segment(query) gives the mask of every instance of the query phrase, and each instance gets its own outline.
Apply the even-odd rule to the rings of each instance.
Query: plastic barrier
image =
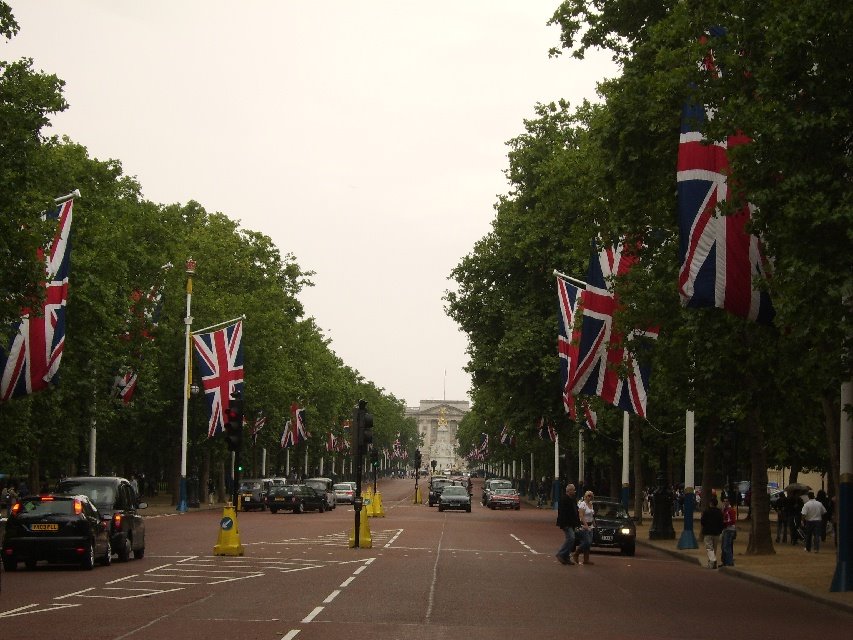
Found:
[[[360,518],[359,537],[359,548],[372,548],[372,537],[369,525],[369,523],[364,511],[363,510]],[[354,523],[351,532],[350,530],[349,539],[349,548],[355,548],[355,527]]]
[[[218,541],[214,548],[214,555],[219,556],[244,556],[244,549],[240,541],[236,512],[232,504],[228,502],[223,511],[223,516],[219,524],[219,528]]]
[[[373,496],[371,504],[373,517],[385,517],[384,509],[382,503],[381,492],[377,492]]]

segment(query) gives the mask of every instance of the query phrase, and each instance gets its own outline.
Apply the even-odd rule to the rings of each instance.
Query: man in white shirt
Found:
[[[826,513],[826,509],[820,502],[815,499],[815,495],[813,491],[809,491],[808,494],[809,499],[802,508],[801,515],[804,526],[806,542],[806,552],[811,552],[812,540],[814,541],[814,547],[815,553],[819,552],[820,540],[820,530],[822,523],[822,516]]]

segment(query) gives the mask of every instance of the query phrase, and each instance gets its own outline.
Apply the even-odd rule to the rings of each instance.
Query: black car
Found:
[[[273,485],[272,480],[262,479],[244,479],[241,483],[238,492],[242,511],[248,511],[254,509],[263,511],[266,506],[266,497]]]
[[[430,481],[429,486],[428,499],[428,503],[430,507],[437,505],[441,494],[445,487],[453,486],[454,482],[449,478],[438,476],[434,476]]]
[[[59,482],[56,493],[72,495],[83,494],[96,506],[102,517],[108,524],[112,549],[120,561],[129,561],[132,552],[134,559],[143,559],[145,551],[145,522],[138,510],[147,508],[147,503],[141,501],[129,481],[123,478],[106,476],[100,477],[79,476],[67,478]]]
[[[307,485],[288,485],[275,487],[266,495],[267,506],[274,515],[278,510],[292,511],[296,513],[302,513],[308,510],[315,510],[321,512],[326,512],[326,497]]]
[[[2,546],[2,562],[6,571],[14,571],[22,560],[29,569],[35,568],[38,561],[44,560],[53,563],[65,563],[78,564],[85,569],[92,569],[96,561],[106,565],[111,564],[112,550],[109,532],[109,524],[85,495],[47,495],[26,496],[15,505],[7,521]]]
[[[438,501],[438,511],[440,512],[453,509],[471,512],[471,498],[466,488],[461,486],[445,486],[440,495]]]
[[[631,556],[635,555],[636,527],[621,502],[615,500],[593,498],[594,523],[592,547],[619,548],[622,554]],[[575,546],[580,541],[576,537]]]

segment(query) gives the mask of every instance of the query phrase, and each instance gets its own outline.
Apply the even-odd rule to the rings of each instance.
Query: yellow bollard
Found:
[[[367,517],[375,517],[375,498],[372,492],[368,492],[364,500],[364,512]]]
[[[385,517],[384,509],[382,504],[381,493],[377,491],[373,497],[373,505],[372,503],[374,517]]]
[[[231,502],[227,502],[223,511],[223,515],[219,527],[218,541],[214,548],[214,555],[221,556],[244,556],[244,549],[240,541],[239,531],[237,521],[236,512]]]
[[[417,487],[415,491],[413,502],[413,504],[422,504],[422,499],[421,494],[420,487]]]
[[[363,510],[360,518],[359,535],[359,548],[372,548],[372,538],[368,520]],[[355,526],[354,524],[349,536],[349,548],[355,548]]]

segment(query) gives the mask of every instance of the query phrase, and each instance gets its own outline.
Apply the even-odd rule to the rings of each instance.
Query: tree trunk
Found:
[[[758,409],[752,409],[748,417],[748,434],[750,449],[751,472],[750,531],[746,553],[750,555],[771,555],[775,554],[771,532],[770,519],[769,496],[767,492],[767,457],[764,438],[763,427]]]
[[[713,488],[714,454],[714,440],[719,424],[719,416],[712,416],[706,421],[705,436],[703,446],[702,482],[701,499],[699,510],[700,512],[708,507],[708,501],[712,493]]]
[[[199,487],[200,495],[200,504],[203,505],[207,503],[209,499],[208,486],[208,482],[211,476],[210,461],[210,448],[204,447],[203,453],[201,477],[199,482],[200,488]]]
[[[634,519],[638,524],[642,524],[643,520],[643,496],[645,485],[643,475],[641,448],[642,444],[641,433],[639,422],[635,420],[630,426],[630,432],[632,435],[630,444],[634,475]]]
[[[831,496],[839,496],[840,461],[839,450],[840,425],[838,421],[840,412],[836,403],[833,398],[826,391],[821,397],[821,402],[823,409],[827,440],[827,447],[830,463],[830,476],[833,482],[828,487]]]

